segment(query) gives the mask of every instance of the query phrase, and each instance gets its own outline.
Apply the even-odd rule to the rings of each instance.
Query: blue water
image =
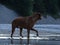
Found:
[[[54,40],[46,40],[34,39],[27,41],[27,39],[25,40],[26,39],[21,40],[17,39],[13,39],[11,42],[11,39],[0,39],[0,45],[56,45],[60,45],[60,40],[59,41],[52,39]],[[39,31],[44,31],[48,33],[54,33],[55,34],[56,33],[60,35],[60,25],[34,25],[33,29],[34,28],[37,29]],[[2,29],[4,33],[7,33],[7,31],[11,31],[11,24],[0,24],[0,32]],[[60,37],[55,37],[57,40],[57,38],[60,39],[60,38]],[[3,34],[2,31],[1,33]],[[4,34],[3,36],[5,36]],[[5,30],[6,30],[6,31],[5,32]],[[44,34],[45,34],[45,33],[44,32]],[[1,34],[1,36],[2,36],[2,35]],[[29,41],[29,44],[28,43]]]
[[[60,25],[54,25],[50,24],[52,25],[49,24],[45,25],[47,24],[43,25],[34,25],[33,29],[34,28],[37,29],[39,32],[40,30],[49,32],[60,33]],[[0,24],[0,29],[6,29],[11,30],[11,24]]]
[[[43,41],[39,40],[29,40],[29,44],[27,40],[23,40],[19,39],[21,40],[0,40],[0,45],[60,45],[60,41],[47,41],[41,40]]]

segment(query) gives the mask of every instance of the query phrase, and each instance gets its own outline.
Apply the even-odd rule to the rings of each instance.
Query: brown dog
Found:
[[[38,31],[32,28],[37,20],[41,19],[41,14],[39,13],[35,13],[35,14],[31,16],[23,17],[16,18],[16,19],[12,21],[12,29],[11,38],[15,30],[15,28],[20,28],[20,36],[22,36],[22,30],[23,28],[27,29],[28,37],[29,39],[30,30],[35,31],[37,34],[38,37]]]

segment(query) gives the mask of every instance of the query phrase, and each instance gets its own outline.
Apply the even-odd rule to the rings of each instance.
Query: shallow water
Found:
[[[23,39],[15,40],[14,39],[12,40],[8,39],[10,40],[3,40],[5,39],[1,40],[0,38],[0,45],[60,45],[60,41],[56,41],[50,40],[51,41],[44,40],[46,41],[42,40],[28,40],[30,41],[27,40],[21,40]]]
[[[30,32],[30,36],[31,36],[35,38],[33,38],[32,38],[28,40],[29,39],[25,39],[23,38],[24,39],[19,39],[19,28],[18,30],[17,28],[13,36],[15,37],[13,38],[15,39],[10,39],[11,31],[11,24],[0,24],[0,45],[60,45],[60,25],[36,25],[32,28],[36,28],[34,29],[38,30],[39,34],[39,39],[36,38],[36,37],[33,36],[36,36],[36,33],[33,31]],[[27,34],[26,31],[27,33],[26,29],[23,29],[23,36],[26,38]],[[18,37],[18,38],[14,38],[16,37]],[[42,40],[42,38],[43,38],[43,39]]]

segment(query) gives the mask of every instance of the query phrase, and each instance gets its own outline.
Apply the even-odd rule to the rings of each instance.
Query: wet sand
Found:
[[[51,41],[43,40],[32,40],[20,39],[17,40],[13,39],[0,39],[0,45],[60,45],[60,41],[56,41],[50,40]]]

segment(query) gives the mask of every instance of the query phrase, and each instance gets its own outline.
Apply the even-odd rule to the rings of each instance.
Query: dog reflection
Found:
[[[13,39],[11,39],[11,44],[13,44]]]
[[[20,45],[25,45],[23,42],[24,39],[20,39],[22,38],[18,39],[20,40]],[[14,39],[12,37],[11,42],[12,45],[14,44]],[[27,40],[27,41],[26,45],[29,45],[29,38],[25,40]]]

